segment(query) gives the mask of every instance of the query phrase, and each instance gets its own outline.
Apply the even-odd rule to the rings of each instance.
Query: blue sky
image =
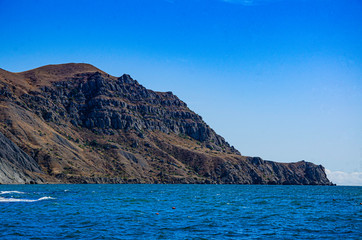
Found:
[[[128,73],[146,87],[157,91],[172,91],[185,102],[213,128],[244,155],[258,156],[272,161],[289,162],[304,160],[320,164],[328,168],[331,179],[343,184],[342,175],[354,174],[357,183],[362,186],[362,2],[358,0],[215,0],[204,1],[192,0],[66,1],[28,1],[0,0],[0,67],[10,71],[22,71],[48,64],[72,62],[83,62],[90,63],[115,76]]]

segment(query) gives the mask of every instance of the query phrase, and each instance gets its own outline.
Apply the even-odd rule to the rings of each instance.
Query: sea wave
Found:
[[[0,195],[6,194],[10,194],[14,193],[19,194],[26,194],[24,192],[16,191],[0,191]]]
[[[26,199],[10,198],[6,198],[0,197],[0,202],[35,202],[45,200],[56,199],[48,196],[45,197],[42,197],[38,199]]]

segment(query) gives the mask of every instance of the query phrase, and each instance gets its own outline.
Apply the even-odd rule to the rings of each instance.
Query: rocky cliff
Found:
[[[34,159],[29,156],[24,152],[16,145],[8,139],[1,133],[0,134],[0,183],[6,184],[21,183],[27,183],[31,184],[38,183],[43,183],[43,181],[40,176],[39,176],[41,172],[40,167]]]
[[[2,161],[4,167],[9,162],[16,165],[16,171],[6,173],[7,178],[15,172],[27,174],[35,182],[104,183],[220,183],[243,184],[312,184],[331,185],[322,167],[304,161],[296,163],[277,163],[256,158],[243,156],[205,123],[200,116],[190,110],[187,105],[171,92],[156,92],[145,88],[129,76],[125,74],[120,77],[114,77],[88,64],[63,64],[46,66],[20,73],[13,73],[0,69],[0,131],[6,136],[0,135],[12,146],[19,146],[22,150],[11,153],[5,145],[0,147],[5,154]],[[30,165],[24,164],[23,158],[13,158],[20,152]],[[28,178],[18,183],[31,182]],[[0,182],[7,183],[1,177]]]

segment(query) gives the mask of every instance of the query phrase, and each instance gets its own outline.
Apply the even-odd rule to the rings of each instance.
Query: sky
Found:
[[[29,70],[43,65],[73,62],[89,63],[116,77],[126,72],[147,88],[158,91],[171,91],[187,104],[189,108],[197,113],[219,134],[244,155],[255,156],[279,162],[309,161],[324,166],[330,179],[337,184],[362,186],[362,1],[358,0],[155,0],[92,1],[69,0],[36,0],[30,1],[0,0],[0,68],[14,72]]]

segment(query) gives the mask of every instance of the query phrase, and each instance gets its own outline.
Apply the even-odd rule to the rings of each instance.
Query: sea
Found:
[[[168,239],[334,239],[362,239],[362,187],[340,186],[275,186],[253,185],[169,185],[165,184],[153,185],[144,184],[114,185],[90,185],[64,184],[60,185],[0,185],[0,239]]]

